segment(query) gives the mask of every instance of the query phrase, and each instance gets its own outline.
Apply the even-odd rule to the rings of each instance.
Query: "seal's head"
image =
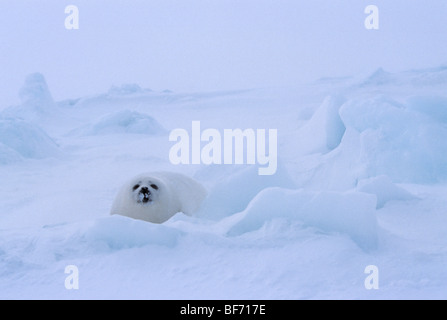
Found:
[[[131,189],[132,194],[135,201],[140,204],[150,204],[158,198],[159,188],[158,184],[150,180],[138,180],[133,183]]]

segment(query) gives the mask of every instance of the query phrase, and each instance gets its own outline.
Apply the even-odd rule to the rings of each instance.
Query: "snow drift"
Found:
[[[340,143],[346,128],[339,115],[339,109],[345,100],[342,96],[328,96],[323,102],[310,119],[295,133],[290,137],[288,142],[295,148],[299,154],[322,153],[328,152],[336,148]]]
[[[307,225],[329,232],[339,232],[347,234],[361,247],[367,250],[377,248],[377,222],[375,214],[376,201],[375,197],[364,193],[354,192],[343,193],[329,192],[310,193],[303,190],[290,190],[278,188],[268,188],[259,193],[250,203],[244,211],[228,218],[225,222],[232,225],[227,234],[233,236],[260,229],[268,220],[283,218],[290,220],[300,221]]]
[[[113,86],[109,89],[108,94],[111,96],[121,96],[144,93],[145,92],[151,92],[151,90],[149,89],[143,89],[137,84],[123,84],[120,86]]]
[[[87,241],[96,246],[100,243],[105,244],[110,250],[119,250],[127,248],[142,247],[148,245],[158,245],[170,247],[174,247],[177,243],[177,239],[182,233],[181,231],[162,225],[151,224],[144,221],[129,218],[117,215],[114,215],[109,217],[98,219],[85,231],[84,236]]]
[[[14,117],[19,118],[36,123],[50,116],[54,116],[57,111],[56,105],[49,90],[48,86],[44,77],[41,73],[34,73],[27,76],[23,85],[19,92],[19,96],[21,103],[20,105],[7,108],[1,113],[5,117]]]
[[[58,146],[53,139],[48,136],[42,129],[35,125],[19,119],[0,119],[0,162],[6,163],[10,163],[20,158],[39,159],[57,156],[60,152]]]
[[[259,175],[255,166],[238,168],[232,167],[232,171],[226,171],[224,176],[215,185],[210,187],[209,194],[202,205],[199,215],[203,216],[209,219],[220,219],[224,217],[244,210],[250,202],[259,192],[268,187],[275,187],[293,188],[295,185],[288,175],[287,171],[284,166],[280,164],[275,175],[267,176]],[[223,169],[218,166],[202,169],[205,170],[197,174],[198,178],[208,175],[216,174],[216,172],[212,173],[213,170],[219,172]]]
[[[362,157],[366,163],[366,175],[370,177],[385,174],[397,182],[433,182],[445,180],[447,176],[447,164],[444,159],[447,151],[447,131],[446,127],[411,110],[391,99],[386,97],[380,97],[366,100],[352,100],[344,104],[340,109],[340,116],[346,127],[356,130],[359,134]]]
[[[95,135],[118,134],[136,134],[157,135],[161,135],[167,132],[153,117],[131,110],[122,110],[103,116],[96,122],[86,127],[76,130],[81,132],[84,135]]]

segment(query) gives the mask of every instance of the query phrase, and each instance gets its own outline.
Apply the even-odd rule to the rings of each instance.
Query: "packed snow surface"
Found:
[[[365,79],[326,79],[298,87],[199,93],[156,92],[131,83],[113,87],[107,93],[54,102],[43,75],[38,73],[29,76],[20,90],[20,105],[3,108],[0,116],[0,298],[64,299],[360,299],[447,298],[447,68],[441,67],[392,74],[381,69]],[[190,132],[192,121],[200,121],[201,129],[278,129],[278,169],[273,176],[259,176],[256,164],[172,165],[168,153],[175,142],[168,140],[170,130],[182,128]],[[140,173],[149,171],[174,171],[193,177],[207,188],[208,194],[198,214],[192,218],[180,213],[161,225],[110,214],[112,202],[123,182]],[[367,290],[365,268],[370,265],[377,266],[379,288]],[[79,289],[66,289],[66,266],[77,266]]]

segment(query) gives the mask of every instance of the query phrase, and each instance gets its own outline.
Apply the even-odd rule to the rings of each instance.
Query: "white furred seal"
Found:
[[[117,214],[154,223],[163,223],[180,211],[187,215],[192,215],[199,210],[201,204],[207,195],[206,189],[198,182],[189,177],[178,173],[168,172],[152,172],[138,175],[129,181],[121,188],[116,197],[112,206],[111,214]]]

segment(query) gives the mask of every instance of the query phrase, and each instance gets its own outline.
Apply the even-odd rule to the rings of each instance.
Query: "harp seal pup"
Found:
[[[179,212],[183,213],[190,216],[199,210],[201,204],[207,195],[206,189],[198,182],[187,176],[178,173],[170,172],[151,172],[141,174],[131,179],[123,185],[116,196],[110,213],[121,215],[154,223],[163,223]]]

